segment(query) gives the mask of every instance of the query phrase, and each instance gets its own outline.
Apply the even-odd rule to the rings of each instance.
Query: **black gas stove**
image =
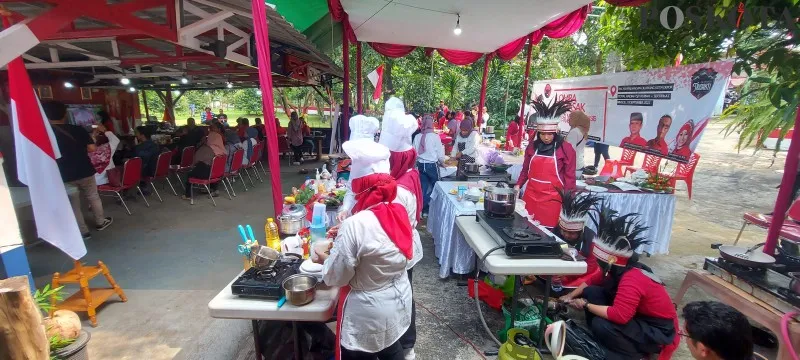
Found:
[[[232,294],[240,296],[276,300],[280,299],[284,294],[282,287],[282,283],[286,278],[299,272],[299,268],[302,261],[297,259],[282,259],[277,262],[273,268],[265,270],[258,270],[254,267],[252,267],[239,277],[231,286]]]
[[[525,218],[515,213],[508,216],[496,216],[489,212],[480,210],[476,211],[476,219],[493,239],[500,245],[504,245],[506,255],[510,257],[541,258],[560,258],[563,254],[560,244],[554,237],[548,235],[537,227],[533,225]]]
[[[783,312],[787,312],[797,310],[800,306],[800,296],[789,291],[790,277],[783,274],[770,268],[756,268],[744,266],[727,261],[721,258],[706,258],[703,267],[703,269],[761,300]]]

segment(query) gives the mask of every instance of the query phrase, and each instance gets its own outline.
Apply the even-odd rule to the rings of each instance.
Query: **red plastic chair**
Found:
[[[263,163],[264,163],[265,156],[264,156],[266,152],[266,142],[263,141],[256,144],[259,146],[259,155],[256,159],[258,164],[265,176],[267,176],[268,175]]]
[[[182,188],[184,187],[183,182],[180,176],[180,173],[187,173],[191,170],[194,160],[195,150],[195,146],[188,146],[182,150],[181,156],[181,160],[179,165],[170,165],[170,170],[174,172],[178,178],[178,181]]]
[[[622,166],[633,166],[634,164],[637,153],[635,150],[629,149],[623,149],[623,151],[621,157],[618,161],[618,164]]]
[[[641,169],[649,173],[658,173],[660,164],[662,158],[654,155],[646,154],[644,158],[643,165],[642,163]],[[625,168],[624,175],[638,171],[640,167],[629,166]]]
[[[173,156],[174,151],[170,151],[159,154],[157,161],[155,173],[151,176],[146,176],[142,179],[146,182],[149,182],[151,186],[156,194],[160,202],[164,202],[161,197],[155,186],[154,182],[157,180],[166,180],[173,192],[176,197],[178,195],[171,183],[169,179],[170,162]]]
[[[251,183],[251,186],[255,186],[250,173],[250,169],[254,170],[254,173],[257,179],[261,182],[264,180],[261,178],[257,168],[255,166],[258,160],[261,155],[261,147],[257,145],[253,147],[253,151],[252,155],[249,160],[248,164],[244,165],[243,168],[249,179]]]
[[[278,136],[278,151],[279,157],[284,156],[288,156],[291,165],[292,158],[293,153],[289,145],[288,138],[287,136]]]
[[[692,188],[693,176],[697,165],[699,161],[700,155],[696,153],[692,153],[687,164],[679,163],[675,169],[672,174],[662,174],[670,177],[669,184],[674,190],[677,180],[681,180],[685,182],[687,186],[687,190],[689,199],[691,199],[692,192]]]
[[[224,179],[230,186],[233,196],[237,196],[233,188],[230,178],[233,177],[235,181],[235,178],[238,175],[245,190],[248,191],[245,183],[240,171],[242,167],[244,153],[244,149],[239,149],[234,152],[232,159],[232,163],[229,171],[225,173],[225,177]]]
[[[787,239],[795,241],[800,241],[800,201],[794,201],[791,205],[787,212],[787,219],[785,220],[780,233],[780,236]],[[769,228],[774,217],[772,215],[750,212],[743,213],[743,224],[737,237],[734,243],[735,246],[738,242],[744,230],[747,225],[754,225],[764,229]]]
[[[190,188],[190,204],[194,205],[193,198],[193,189],[195,185],[200,185],[204,186],[216,208],[216,203],[211,192],[209,185],[220,182],[223,178],[225,174],[225,170],[227,155],[218,155],[213,158],[209,177],[204,179],[189,177],[188,181]],[[223,180],[222,183],[228,193],[229,198],[232,199],[228,190],[227,186]]]
[[[141,158],[135,157],[125,161],[121,177],[122,179],[122,184],[118,185],[105,184],[98,186],[98,192],[114,193],[119,199],[125,208],[127,213],[132,216],[132,214],[124,200],[122,192],[129,189],[136,188],[143,199],[147,207],[150,206],[139,185],[141,180],[142,162]]]

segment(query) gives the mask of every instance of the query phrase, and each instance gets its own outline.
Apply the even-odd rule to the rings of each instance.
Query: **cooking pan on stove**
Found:
[[[744,266],[753,267],[763,267],[767,265],[775,263],[776,259],[772,256],[756,250],[766,244],[762,243],[749,248],[729,245],[721,245],[718,249],[722,258],[730,262]]]

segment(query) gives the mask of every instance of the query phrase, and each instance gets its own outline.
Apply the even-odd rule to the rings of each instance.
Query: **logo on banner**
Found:
[[[613,98],[616,95],[617,89],[616,85],[612,85],[610,88],[611,97]]]
[[[703,68],[695,72],[691,77],[691,84],[690,93],[697,99],[701,98],[710,92],[713,87],[716,78],[717,72],[710,68]]]
[[[544,89],[544,94],[546,98],[550,98],[552,90],[551,85],[547,83]]]

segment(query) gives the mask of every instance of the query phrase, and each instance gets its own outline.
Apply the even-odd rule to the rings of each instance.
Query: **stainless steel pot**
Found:
[[[480,165],[476,163],[465,163],[463,166],[463,171],[467,173],[479,173],[479,171]]]
[[[485,188],[484,197],[484,209],[492,215],[501,216],[508,216],[513,214],[517,196],[517,192],[503,183],[499,183],[498,186],[490,186]]]
[[[789,288],[793,293],[800,296],[800,272],[789,272],[788,275],[791,278]]]
[[[494,126],[489,126],[487,125],[485,129],[485,133],[488,134],[494,134]]]
[[[281,234],[288,235],[296,235],[306,224],[306,217],[307,211],[304,206],[297,204],[285,206],[281,215],[277,217],[278,227]]]
[[[280,258],[280,253],[273,249],[266,246],[260,246],[258,250],[253,257],[254,261],[254,266],[259,270],[264,270],[271,269]]]
[[[309,303],[313,301],[315,296],[316,286],[318,284],[318,280],[314,276],[303,274],[295,274],[285,279],[282,285],[287,301],[288,302],[295,306],[301,306]]]
[[[726,260],[740,265],[752,267],[763,267],[770,264],[775,263],[776,259],[774,257],[759,251],[754,251],[758,248],[764,245],[766,243],[761,243],[749,248],[727,245],[719,246],[720,256]]]

